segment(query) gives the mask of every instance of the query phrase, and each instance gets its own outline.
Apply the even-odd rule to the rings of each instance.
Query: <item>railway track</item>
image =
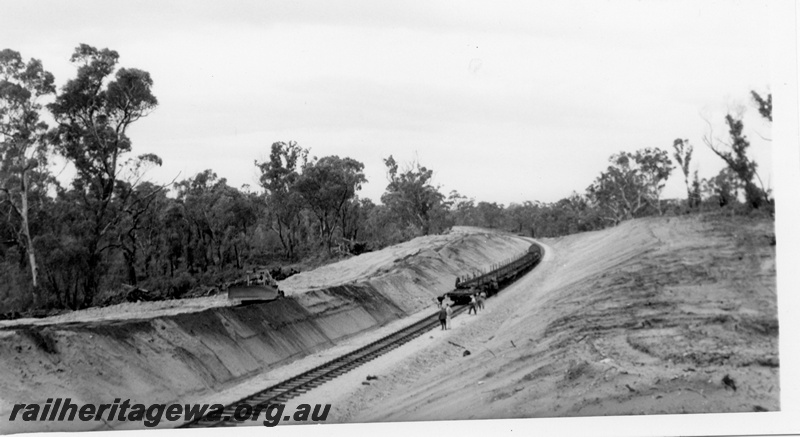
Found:
[[[234,402],[226,406],[223,411],[212,419],[206,416],[184,424],[179,428],[229,427],[247,424],[251,420],[239,421],[233,418],[238,407],[245,404],[252,408],[277,404],[284,404],[289,400],[342,375],[388,352],[401,346],[440,325],[437,312],[406,327],[342,356]],[[453,317],[467,310],[468,305],[461,305],[453,307]]]
[[[194,428],[234,426],[244,424],[233,419],[237,407],[242,404],[247,404],[251,406],[285,403],[289,400],[344,374],[357,367],[407,343],[434,328],[439,326],[438,312],[407,327],[397,331],[356,350],[246,397],[226,406],[223,411],[220,420],[210,420],[206,417],[184,424],[180,428]],[[467,310],[467,306],[454,307],[453,317]]]

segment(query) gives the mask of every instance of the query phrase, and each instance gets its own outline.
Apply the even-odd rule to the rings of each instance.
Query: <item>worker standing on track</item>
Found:
[[[477,315],[477,302],[476,295],[473,293],[470,297],[469,307],[468,314],[473,314]]]
[[[449,317],[446,307],[441,307],[439,311],[438,318],[441,326],[441,330],[446,330]]]
[[[446,329],[451,329],[452,309],[449,302],[445,304],[446,318]]]
[[[482,290],[477,296],[477,303],[478,309],[482,311],[484,308],[485,293]]]

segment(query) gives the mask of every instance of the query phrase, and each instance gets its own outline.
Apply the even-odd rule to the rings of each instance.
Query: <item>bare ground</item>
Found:
[[[398,301],[408,301],[413,298],[404,309],[413,312],[429,305],[429,298],[432,282],[423,283],[422,279],[437,281],[435,285],[452,284],[456,276],[487,268],[490,264],[518,254],[526,249],[523,240],[513,236],[474,227],[460,226],[445,234],[418,237],[406,242],[376,251],[363,254],[294,275],[277,283],[287,296],[303,295],[307,292],[357,282],[374,281],[380,289]],[[43,318],[23,318],[12,320],[0,320],[0,329],[26,325],[56,325],[66,323],[91,323],[101,321],[140,320],[235,306],[241,302],[229,299],[224,291],[220,295],[150,302],[128,302],[102,307],[94,307]],[[432,277],[427,270],[434,264],[439,262],[439,275]]]
[[[221,296],[161,302],[129,303],[39,319],[20,319],[0,322],[0,420],[0,433],[24,431],[110,429],[129,426],[142,427],[142,423],[112,422],[5,422],[14,403],[43,403],[49,398],[69,398],[78,403],[107,403],[117,397],[141,403],[226,403],[259,389],[259,384],[267,384],[331,358],[330,354],[356,348],[374,336],[433,312],[437,295],[452,289],[456,277],[526,251],[530,243],[520,237],[477,229],[459,228],[445,235],[428,236],[294,276],[285,287],[288,297],[271,302],[242,306]],[[166,427],[176,423],[163,422]]]
[[[638,219],[611,229],[545,241],[548,253],[539,267],[488,303],[487,311],[435,340],[371,371],[380,378],[334,398],[330,421],[357,422],[607,415],[779,411],[778,327],[775,276],[775,246],[770,244],[774,224],[766,219],[690,217]]]
[[[768,220],[692,217],[638,219],[611,229],[544,241],[547,255],[537,268],[487,303],[486,312],[457,318],[452,331],[434,331],[292,402],[331,403],[333,407],[327,422],[356,422],[717,412],[779,411],[778,328],[775,277],[775,247],[769,243],[774,225]],[[317,286],[367,280],[415,318],[432,309],[431,289],[447,288],[463,269],[514,254],[528,243],[505,239],[497,234],[460,230],[475,236],[463,239],[461,234],[432,237],[353,259],[334,267],[299,276],[284,285],[290,295],[314,307]],[[353,348],[391,326],[384,327],[250,380],[173,400],[184,402],[218,402],[243,396],[257,378],[265,384],[330,357],[332,351]],[[209,298],[167,308],[149,305],[109,307],[96,314],[75,314],[65,319],[36,320],[35,325],[78,324],[85,320],[125,323],[124,319],[143,319],[229,304]],[[74,371],[13,365],[0,372],[6,389],[20,383],[19,392],[60,384]],[[131,350],[96,351],[109,368],[121,367]],[[21,320],[3,327],[8,335]],[[379,376],[364,385],[366,374]],[[440,264],[438,257],[447,258],[453,265]],[[30,373],[19,382],[17,372]]]

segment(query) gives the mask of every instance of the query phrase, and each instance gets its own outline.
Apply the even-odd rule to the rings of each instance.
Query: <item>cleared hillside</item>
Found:
[[[488,310],[423,349],[382,369],[379,379],[334,404],[335,420],[351,422],[569,416],[770,411],[779,410],[778,330],[773,222],[762,219],[691,216],[633,220],[611,229],[544,241],[548,249],[544,260],[537,269],[488,302]],[[472,353],[464,357],[463,347]]]

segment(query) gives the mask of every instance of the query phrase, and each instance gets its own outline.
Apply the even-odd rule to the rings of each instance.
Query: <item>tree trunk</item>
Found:
[[[237,270],[242,268],[241,257],[240,252],[236,244],[233,245],[234,254],[235,254],[236,266]]]
[[[26,242],[26,248],[28,255],[33,287],[33,294],[34,306],[36,303],[36,291],[38,284],[38,276],[37,267],[34,249],[29,227],[28,212],[28,195],[27,172],[23,172],[22,177],[21,203],[22,205],[22,229]]]
[[[87,273],[84,292],[84,297],[80,305],[81,308],[86,308],[92,305],[94,298],[99,287],[97,279],[97,269],[100,263],[100,257],[93,248],[89,254]]]
[[[123,255],[125,259],[127,267],[127,271],[128,281],[130,285],[137,286],[137,276],[135,266],[136,255],[135,251],[125,250],[124,251]]]
[[[70,308],[75,310],[79,309],[78,299],[78,295],[80,287],[80,277],[76,274],[73,288],[72,292],[72,296],[70,300]]]

